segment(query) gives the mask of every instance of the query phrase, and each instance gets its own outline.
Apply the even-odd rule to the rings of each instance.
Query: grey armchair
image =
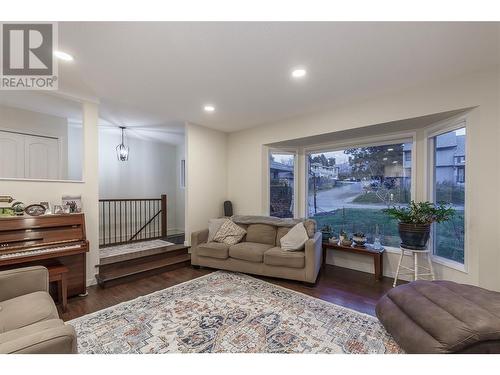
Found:
[[[0,272],[0,353],[31,354],[56,354],[77,353],[75,329],[71,326],[65,324],[59,317],[56,307],[48,291],[49,278],[47,268],[39,266],[4,271]]]

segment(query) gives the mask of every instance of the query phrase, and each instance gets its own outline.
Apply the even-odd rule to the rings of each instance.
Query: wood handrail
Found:
[[[99,199],[100,202],[104,202],[131,201],[161,201],[161,198],[124,198],[122,199]]]

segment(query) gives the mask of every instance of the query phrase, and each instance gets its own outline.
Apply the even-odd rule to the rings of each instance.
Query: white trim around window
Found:
[[[468,112],[435,124],[425,130],[424,155],[424,163],[426,171],[424,175],[424,184],[426,200],[434,202],[434,183],[435,179],[434,156],[434,143],[435,137],[461,128],[465,128],[467,137],[467,126]],[[470,143],[466,137],[465,158],[465,203],[464,226],[465,230],[464,237],[464,264],[434,254],[434,240],[432,231],[430,241],[430,253],[434,262],[461,272],[468,273],[470,256],[469,251],[470,248],[468,235],[469,229],[469,217],[470,211],[468,195],[469,185],[469,169],[467,166],[469,160],[470,150]]]

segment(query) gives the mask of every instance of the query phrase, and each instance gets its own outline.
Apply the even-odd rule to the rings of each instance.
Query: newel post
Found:
[[[167,195],[162,193],[161,198],[161,237],[166,237],[167,235]]]

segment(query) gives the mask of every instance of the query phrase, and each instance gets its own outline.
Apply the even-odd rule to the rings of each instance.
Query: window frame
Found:
[[[462,165],[465,167],[464,198],[464,227],[465,231],[464,236],[464,263],[462,263],[434,254],[434,225],[432,226],[429,247],[431,257],[433,262],[456,270],[465,273],[469,273],[469,262],[470,258],[469,249],[469,215],[470,211],[469,202],[469,187],[468,183],[469,179],[469,168],[467,168],[470,152],[470,143],[468,137],[468,115],[459,115],[459,116],[439,122],[430,127],[425,130],[425,151],[424,156],[426,159],[424,164],[426,168],[426,172],[424,175],[424,184],[426,192],[426,201],[435,202],[435,137],[450,132],[455,131],[462,128],[466,128],[465,163]]]
[[[405,132],[388,134],[383,136],[358,138],[350,139],[348,141],[323,144],[304,148],[305,168],[304,172],[307,177],[308,165],[308,155],[311,153],[316,153],[337,151],[341,151],[347,148],[381,146],[399,143],[412,143],[411,172],[411,200],[415,200],[417,191],[416,175],[417,171],[417,159],[416,155],[417,143],[417,131],[410,132]],[[308,201],[309,188],[306,177],[305,186],[301,199],[304,203],[304,216],[309,218]],[[384,246],[385,252],[400,254],[400,248],[388,246]]]
[[[293,171],[294,175],[293,192],[293,218],[300,218],[298,206],[299,200],[299,177],[298,173],[299,153],[296,148],[275,148],[267,147],[265,166],[265,172],[266,170],[265,179],[265,193],[266,197],[264,201],[266,206],[264,211],[266,216],[271,216],[270,213],[270,166],[269,161],[272,153],[273,154],[292,155],[294,158],[294,167]]]

